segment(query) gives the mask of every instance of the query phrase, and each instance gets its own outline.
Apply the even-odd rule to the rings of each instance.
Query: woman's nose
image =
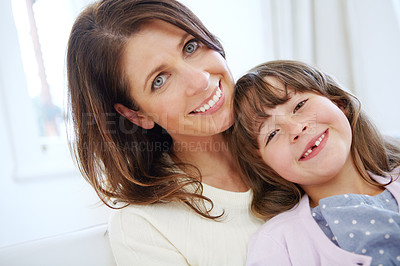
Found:
[[[182,73],[182,83],[185,87],[185,91],[188,96],[190,96],[203,92],[203,91],[208,89],[209,85],[210,77],[210,73],[200,68],[194,66],[190,66],[186,65],[187,66],[183,66]]]

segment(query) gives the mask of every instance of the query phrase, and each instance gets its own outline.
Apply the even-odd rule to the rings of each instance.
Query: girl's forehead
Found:
[[[292,98],[297,92],[296,92],[295,88],[291,87],[292,86],[287,86],[278,78],[274,76],[267,76],[263,78],[264,80],[268,85],[268,89],[269,93],[268,94],[272,95],[273,98],[288,99]]]
[[[268,86],[271,91],[272,89],[272,93],[278,97],[286,97],[296,92],[295,91],[293,88],[285,86],[285,84],[278,78],[274,76],[267,76],[263,78],[264,80],[269,86]]]
[[[278,78],[274,76],[266,76],[262,78],[269,84],[273,86],[278,88],[280,87],[284,88],[284,85],[282,81]]]

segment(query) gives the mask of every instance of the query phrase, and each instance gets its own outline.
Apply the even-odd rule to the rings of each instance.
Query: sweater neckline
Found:
[[[245,192],[235,192],[217,188],[206,184],[202,182],[203,190],[202,194],[210,199],[215,203],[220,204],[224,206],[230,206],[240,208],[247,207],[248,209],[251,204],[253,196],[253,193],[251,189]],[[169,154],[164,153],[164,157],[167,161],[172,163],[172,160]],[[176,167],[176,173],[183,173],[183,171],[178,167]]]
[[[253,195],[253,193],[251,189],[245,192],[235,192],[221,189],[202,183],[203,187],[203,195],[211,199],[213,202],[221,204],[226,206],[241,207],[248,207],[251,203]]]

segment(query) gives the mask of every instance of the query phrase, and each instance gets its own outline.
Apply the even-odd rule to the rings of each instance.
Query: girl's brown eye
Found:
[[[294,107],[293,113],[295,113],[304,106],[304,104],[309,100],[307,99],[305,100],[304,100],[298,103],[295,108]]]
[[[280,130],[274,130],[268,137],[266,144],[267,145],[278,132]]]

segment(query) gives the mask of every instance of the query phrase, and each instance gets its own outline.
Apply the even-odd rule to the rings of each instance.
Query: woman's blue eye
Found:
[[[163,74],[158,76],[154,79],[152,86],[152,89],[157,89],[161,88],[164,84],[167,78],[167,75]]]
[[[185,45],[184,49],[185,53],[190,54],[196,51],[198,48],[200,44],[199,43],[197,40],[191,40]]]
[[[298,103],[296,106],[293,111],[295,113],[304,106],[304,104],[309,100],[307,99],[305,100],[304,100]]]

